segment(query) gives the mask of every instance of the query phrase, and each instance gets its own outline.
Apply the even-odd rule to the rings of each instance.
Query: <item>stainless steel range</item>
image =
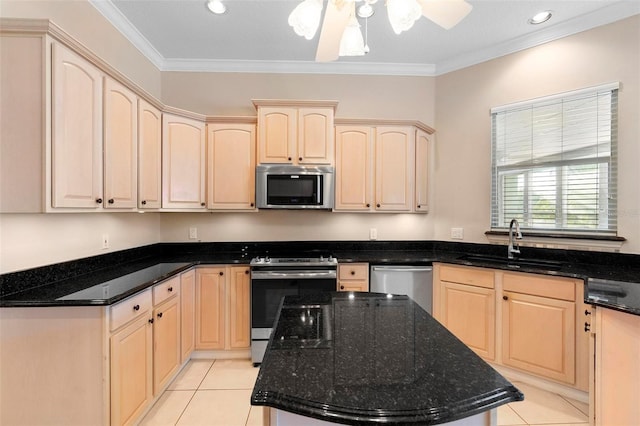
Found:
[[[261,364],[282,298],[288,295],[305,295],[318,292],[336,291],[337,282],[337,260],[330,255],[326,256],[297,258],[293,257],[280,258],[256,257],[250,262],[251,270],[251,342],[252,362],[256,365]]]

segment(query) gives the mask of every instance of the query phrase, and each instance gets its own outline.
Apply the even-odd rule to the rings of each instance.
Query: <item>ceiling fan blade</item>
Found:
[[[320,35],[316,56],[316,61],[321,62],[335,61],[339,56],[340,42],[345,29],[349,21],[350,16],[355,12],[355,3],[341,0],[329,0],[327,5]]]
[[[456,25],[472,10],[473,6],[464,0],[418,0],[418,1],[422,7],[423,16],[429,19],[445,29],[450,29]]]

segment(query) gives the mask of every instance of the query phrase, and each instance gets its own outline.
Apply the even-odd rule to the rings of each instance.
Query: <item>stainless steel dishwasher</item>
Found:
[[[375,292],[391,294],[407,295],[412,299],[428,313],[432,314],[432,266],[390,265],[370,265],[370,291]]]

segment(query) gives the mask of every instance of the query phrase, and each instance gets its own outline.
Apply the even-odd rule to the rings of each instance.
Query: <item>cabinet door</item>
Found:
[[[335,210],[360,211],[371,210],[372,198],[372,128],[363,126],[336,126],[336,175],[335,198]]]
[[[297,156],[297,162],[301,164],[333,164],[334,152],[334,131],[333,108],[299,108],[298,113]]]
[[[573,384],[575,380],[575,302],[504,291],[503,296],[503,322],[502,327],[503,339],[502,356],[504,364],[510,366],[518,368],[546,377],[568,383]]]
[[[421,130],[416,130],[415,160],[415,211],[418,212],[424,213],[428,212],[429,204],[428,196],[429,194],[429,140],[429,135],[425,132]]]
[[[616,425],[632,425],[637,424],[640,417],[640,353],[640,316],[597,307],[595,322],[596,327],[595,342],[595,424],[599,426]]]
[[[134,93],[110,78],[106,77],[104,83],[104,201],[104,208],[137,208],[137,139],[138,113],[137,98]]]
[[[208,160],[207,164],[208,170],[208,185],[207,208],[212,209],[253,210],[255,206],[255,126],[251,124],[208,124],[207,148]]]
[[[163,195],[162,208],[192,209],[204,209],[205,205],[205,127],[204,123],[194,120],[167,114],[163,114]]]
[[[65,47],[54,43],[52,53],[53,66],[52,85],[52,208],[99,208],[102,202],[102,75],[98,69],[82,58]]]
[[[294,159],[295,143],[297,124],[297,108],[269,107],[260,107],[258,110],[258,159],[260,163],[292,163]]]
[[[117,425],[132,424],[152,400],[152,381],[153,377],[152,368],[152,326],[150,322],[150,311],[140,317],[128,326],[111,336],[110,343],[111,358],[110,362],[111,392],[111,425]]]
[[[224,349],[225,343],[225,312],[226,280],[225,267],[219,268],[199,268],[196,273],[196,341],[195,345],[196,349]]]
[[[248,267],[243,266],[241,267],[230,267],[229,296],[229,349],[235,349],[248,348],[250,345],[250,278]]]
[[[376,211],[412,211],[413,199],[413,193],[415,141],[415,130],[410,127],[378,127],[376,131],[375,150],[376,159],[375,180],[375,193]]]
[[[154,331],[153,338],[154,344],[153,359],[154,381],[154,395],[157,395],[166,385],[176,371],[177,372],[180,365],[180,346],[181,342],[180,333],[180,299],[177,295],[154,308]]]
[[[447,282],[443,282],[441,291],[442,303],[441,308],[443,325],[480,356],[487,360],[493,360],[495,356],[495,290],[486,288]]]
[[[138,142],[138,207],[142,209],[156,209],[161,207],[161,202],[162,198],[161,187],[162,176],[161,172],[162,126],[162,116],[160,111],[144,100],[139,99],[138,118],[139,125]]]
[[[189,359],[195,347],[195,283],[196,279],[195,270],[191,270],[182,274],[180,279],[181,283],[181,289],[180,293],[181,301],[181,354],[180,361],[182,365]]]

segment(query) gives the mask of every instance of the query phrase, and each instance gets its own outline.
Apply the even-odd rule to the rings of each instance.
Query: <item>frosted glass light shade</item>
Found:
[[[359,23],[354,15],[352,15],[345,29],[340,42],[339,56],[362,56],[366,54],[365,50],[364,41]]]
[[[387,12],[390,23],[395,33],[398,34],[411,28],[416,20],[420,18],[422,14],[422,8],[416,0],[387,0]]]
[[[304,0],[290,13],[288,20],[289,25],[292,27],[297,35],[304,36],[307,40],[311,40],[314,36],[319,26],[322,9],[323,5],[321,0]]]

